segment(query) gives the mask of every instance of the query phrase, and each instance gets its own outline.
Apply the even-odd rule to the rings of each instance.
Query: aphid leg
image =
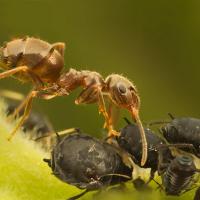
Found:
[[[169,163],[167,163],[168,159],[165,161],[164,156],[168,156],[163,154],[165,153],[163,152],[166,152],[163,150],[169,147],[165,146],[159,145],[158,148],[158,168],[157,172],[158,170],[158,175],[161,175],[165,172],[167,167],[168,167]],[[161,147],[163,148],[160,148]]]
[[[23,124],[28,117],[30,113],[32,105],[33,98],[36,96],[37,96],[37,91],[34,90],[27,96],[25,104],[25,109],[23,114],[21,118],[20,119],[20,120],[14,129],[11,133],[9,137],[8,138],[9,141],[13,138],[17,131]]]
[[[142,144],[142,153],[141,166],[145,166],[144,165],[146,162],[148,154],[147,151],[147,144],[146,137],[142,123],[139,116],[138,110],[136,109],[132,106],[131,107],[131,113],[134,120],[136,120],[136,122],[138,126],[140,132]]]
[[[99,93],[99,99],[98,103],[99,107],[99,113],[102,113],[105,119],[105,126],[108,130],[108,137],[112,137],[119,136],[119,133],[118,132],[114,130],[112,122],[112,120],[107,112],[103,96],[102,92],[99,89],[98,95]]]
[[[128,164],[132,169],[132,179],[134,180],[140,177],[140,172],[139,174],[140,170],[140,167],[134,163],[133,158],[132,160],[131,156],[128,155],[128,153],[122,150],[122,152],[120,152],[124,163]]]
[[[47,163],[50,168],[51,166],[51,159],[48,159],[44,158],[43,161]]]
[[[148,185],[153,179],[154,181],[154,178],[156,170],[152,170],[151,168],[149,180],[144,184]]]
[[[164,191],[164,187],[161,185],[163,184],[161,184],[154,179],[152,179],[158,186],[156,189],[156,190],[160,190]]]
[[[90,191],[86,190],[85,191],[75,196],[69,198],[66,200],[75,200],[81,197],[87,193],[88,192]]]
[[[13,75],[19,72],[26,72],[30,69],[26,66],[21,66],[14,68],[15,69],[8,70],[4,72],[0,73],[0,79],[2,79]]]

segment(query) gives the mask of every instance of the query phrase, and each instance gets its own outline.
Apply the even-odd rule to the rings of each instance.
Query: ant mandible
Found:
[[[131,114],[133,118],[137,123],[139,127],[142,140],[143,151],[141,163],[142,167],[145,163],[147,158],[147,143],[143,127],[139,115],[140,99],[136,88],[133,83],[123,76],[116,74],[109,75],[105,80],[103,78],[98,72],[84,70],[79,71],[72,69],[66,72],[60,73],[64,67],[64,54],[65,44],[60,42],[52,44],[33,37],[18,38],[8,42],[4,46],[0,48],[0,66],[5,72],[0,73],[0,79],[15,75],[16,78],[24,82],[33,82],[34,87],[21,104],[12,115],[15,117],[24,106],[24,113],[19,122],[14,129],[8,139],[10,140],[14,136],[16,132],[22,125],[29,115],[32,105],[33,98],[38,97],[44,99],[50,99],[59,96],[63,96],[67,95],[78,87],[82,86],[83,90],[75,101],[76,104],[86,103],[85,104],[97,103],[99,107],[99,112],[102,113],[105,119],[105,127],[108,128],[109,133],[109,137],[120,135],[113,128],[112,120],[110,115],[106,110],[104,99],[106,95],[110,101],[119,107],[127,109]]]

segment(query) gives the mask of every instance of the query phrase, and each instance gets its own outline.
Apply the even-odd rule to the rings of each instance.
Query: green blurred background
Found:
[[[200,72],[199,66],[200,60],[199,52],[200,46],[200,1],[196,0],[179,0],[175,1],[165,0],[138,1],[130,0],[103,0],[99,1],[89,0],[76,0],[72,1],[64,0],[20,0],[14,1],[0,0],[0,43],[8,41],[12,38],[26,35],[38,37],[52,43],[60,41],[66,42],[65,61],[65,69],[71,68],[95,70],[106,76],[112,73],[117,73],[122,74],[133,80],[139,91],[141,98],[141,117],[144,122],[148,122],[150,120],[167,118],[167,113],[170,112],[177,116],[190,116],[199,117],[199,112],[200,92],[199,94]],[[102,131],[103,118],[98,114],[96,105],[77,106],[73,103],[79,91],[75,91],[69,97],[60,97],[48,101],[35,99],[34,104],[34,108],[47,114],[57,131],[69,127],[80,127],[86,132],[100,136]],[[32,85],[24,85],[11,78],[0,81],[0,88],[4,88],[22,92],[26,94]],[[125,110],[120,115],[121,119],[118,125],[119,127],[124,125],[122,117],[129,116]]]

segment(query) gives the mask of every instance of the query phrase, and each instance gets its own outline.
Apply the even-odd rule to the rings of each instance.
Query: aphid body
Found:
[[[53,135],[54,131],[52,124],[50,122],[45,116],[38,112],[34,111],[32,111],[27,119],[22,126],[23,130],[24,136],[28,139],[35,141],[40,144],[41,147],[47,151],[50,151],[54,143],[54,139]],[[8,102],[7,113],[8,116],[12,115],[12,114],[18,105],[16,103],[12,102]],[[23,113],[23,110],[22,110],[17,114],[19,114],[19,118]],[[43,137],[50,134],[52,134],[52,137]],[[37,139],[40,138],[42,139]]]
[[[81,189],[86,189],[86,191],[97,190],[103,187],[114,184],[129,180],[129,177],[131,177],[132,169],[129,168],[123,163],[121,158],[113,146],[105,142],[103,142],[85,134],[76,133],[60,138],[52,151],[52,158],[48,161],[54,175],[64,182],[74,185]]]
[[[198,157],[200,158],[200,119],[192,118],[188,118],[190,117],[186,118],[174,118],[171,122],[166,124],[165,126],[161,128],[162,133],[164,137],[170,144],[183,143],[188,144],[192,144],[194,147],[194,149],[182,148],[186,151],[188,151],[194,154]]]
[[[146,162],[144,166],[141,166],[140,162],[142,157],[142,148],[141,135],[140,135],[138,126],[135,124],[131,124],[130,121],[128,125],[127,125],[121,130],[120,135],[117,139],[118,143],[120,147],[128,152],[132,157],[133,161],[141,167],[146,168],[151,168],[151,173],[149,181],[153,179],[154,175],[154,173],[158,170],[159,160],[159,146],[161,146],[166,143],[165,142],[164,140],[159,137],[153,132],[149,129],[145,129],[144,128],[147,141],[148,149],[147,147],[148,153],[148,157]],[[162,150],[162,154],[163,154],[170,159],[171,157],[171,151],[167,148],[163,148]]]
[[[190,189],[190,188],[193,183],[195,174],[197,171],[197,170],[194,164],[192,157],[183,155],[179,155],[174,158],[168,166],[165,171],[162,175],[162,183],[165,189],[166,194],[169,195],[177,195],[177,196]]]

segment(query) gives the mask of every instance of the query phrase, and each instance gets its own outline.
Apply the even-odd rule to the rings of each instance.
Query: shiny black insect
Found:
[[[27,119],[24,123],[22,127],[23,129],[23,133],[25,133],[25,137],[31,140],[34,140],[39,143],[42,148],[48,151],[50,150],[52,145],[53,145],[54,140],[53,137],[42,137],[51,134],[54,132],[52,125],[47,118],[40,113],[38,112],[32,111],[28,118]],[[6,111],[8,116],[10,116],[18,106],[19,105],[14,102],[10,101],[9,100],[7,109]],[[22,109],[19,113],[19,117],[22,116],[24,111]],[[42,139],[37,139],[40,138]]]
[[[120,183],[129,180],[132,174],[132,169],[129,168],[123,163],[121,158],[113,146],[105,142],[96,139],[90,136],[83,134],[78,133],[74,133],[60,138],[58,135],[58,140],[53,150],[51,159],[44,159],[49,165],[52,168],[53,174],[61,180],[67,183],[75,186],[81,189],[87,189],[82,193],[69,199],[76,199],[84,194],[89,191],[96,190],[100,189],[109,185]]]
[[[200,186],[196,191],[195,193],[194,200],[200,200]]]
[[[161,145],[165,144],[165,141],[159,137],[149,129],[145,129],[144,128],[147,141],[148,149],[148,157],[146,162],[144,166],[140,165],[141,156],[142,149],[141,138],[138,127],[136,124],[131,124],[126,118],[125,120],[127,121],[128,125],[125,126],[121,131],[121,133],[119,137],[117,137],[117,140],[120,147],[125,150],[133,157],[133,161],[138,165],[141,167],[146,168],[151,168],[151,172],[149,182],[153,179],[155,173],[158,169],[158,161],[159,163],[158,157],[158,153],[159,149],[157,147]],[[165,154],[165,158],[172,159],[171,152],[167,147],[162,149],[162,153]]]
[[[196,168],[192,157],[184,155],[178,155],[172,160],[163,172],[162,176],[161,174],[162,180],[162,185],[164,186],[165,192],[168,195],[176,195],[176,196],[180,195],[185,192],[190,190],[191,187],[194,182],[194,177],[197,172],[199,172],[198,168],[197,170]]]
[[[194,154],[198,157],[200,158],[200,119],[186,117],[184,118],[174,118],[171,116],[172,117],[172,121],[161,128],[161,131],[164,137],[170,144],[183,143],[187,144],[191,144],[195,147],[192,149],[193,148],[188,149],[184,148],[183,150],[188,151]]]

